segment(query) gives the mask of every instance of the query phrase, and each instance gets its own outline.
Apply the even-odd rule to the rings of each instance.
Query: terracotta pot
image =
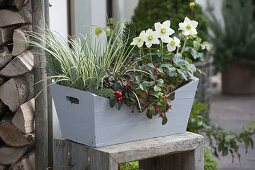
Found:
[[[223,94],[227,94],[242,95],[255,94],[255,74],[254,74],[252,66],[248,64],[236,63],[232,63],[234,64],[230,64],[222,73],[222,92]]]

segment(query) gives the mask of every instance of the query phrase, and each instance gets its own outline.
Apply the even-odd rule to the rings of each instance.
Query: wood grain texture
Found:
[[[33,98],[34,92],[34,81],[33,74],[30,72],[28,73],[18,77],[12,78],[10,79],[1,86],[0,91],[0,98],[5,105],[7,105],[12,112],[16,112],[20,105]]]
[[[143,170],[169,170],[170,166],[174,170],[203,170],[203,136],[187,132],[182,134],[137,141],[121,144],[98,148],[94,148],[65,140],[54,140],[54,162],[55,164],[53,168],[61,170],[75,169],[96,170],[118,170],[118,164],[121,163],[137,160],[143,160],[141,163]]]
[[[27,51],[16,57],[10,62],[0,71],[0,75],[6,77],[15,77],[26,73],[32,70],[34,66],[34,58],[33,54],[29,51]]]
[[[11,42],[12,42],[12,38],[14,29],[14,27],[8,27],[6,28],[0,28],[0,46],[4,46],[2,45],[7,44]]]
[[[120,163],[125,162],[129,162],[135,160],[139,160],[148,158],[153,157],[155,157],[172,153],[189,151],[194,150],[200,145],[201,141],[203,141],[203,137],[200,135],[195,134],[187,132],[182,134],[155,138],[144,140],[126,143],[98,148],[100,151],[109,153],[116,161]]]
[[[22,133],[26,134],[34,132],[34,117],[35,107],[35,103],[34,99],[32,99],[27,102],[21,105],[15,114],[11,122],[12,122],[12,124],[18,128]]]
[[[31,21],[31,14],[28,13],[24,11],[24,14],[23,11],[19,12],[18,12],[11,10],[4,9],[0,9],[0,26],[1,28],[13,26],[20,25],[28,23],[32,22]]]
[[[44,52],[41,48],[33,47],[34,61],[34,73],[35,77],[34,82],[37,83],[34,88],[35,88],[35,94],[39,94],[35,101],[35,129],[36,141],[36,145],[41,147],[36,147],[35,153],[36,159],[36,170],[44,170],[48,168],[49,162],[49,158],[48,151],[49,147],[48,142],[48,111],[47,106],[48,108],[47,97],[47,81],[41,81],[46,79],[47,75],[45,66],[46,64],[46,60]],[[32,23],[33,31],[41,35],[45,34],[45,0],[31,0],[32,14]],[[45,46],[42,41],[37,41],[43,46]]]
[[[25,30],[21,29],[15,29],[13,33],[13,45],[12,56],[16,56],[20,55],[27,50],[29,46],[28,41],[27,35],[25,34]]]
[[[3,120],[0,124],[0,137],[3,142],[8,146],[17,147],[22,147],[28,145],[29,143],[28,139],[14,126],[8,122],[4,121]]]
[[[3,47],[1,48],[0,49],[0,69],[1,69],[7,65],[12,59],[12,57],[10,53],[9,52],[8,48],[7,47]]]
[[[20,159],[25,153],[26,151],[26,147],[21,147],[17,148],[9,147],[2,146],[1,148],[0,146],[0,164],[2,164],[6,165],[14,163]]]

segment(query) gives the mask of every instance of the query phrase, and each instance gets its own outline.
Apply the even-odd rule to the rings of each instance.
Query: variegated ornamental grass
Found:
[[[128,46],[129,44],[121,39],[121,29],[119,25],[112,31],[111,37],[107,37],[104,33],[105,38],[108,38],[108,42],[106,46],[99,40],[95,41],[91,35],[81,35],[70,37],[67,40],[54,31],[47,30],[45,35],[41,35],[34,32],[28,32],[29,36],[34,40],[29,42],[37,47],[41,48],[45,51],[47,56],[46,58],[47,62],[46,64],[49,77],[51,79],[56,83],[66,86],[76,88],[81,90],[93,92],[103,87],[103,81],[109,73],[108,72],[108,68],[114,77],[118,77],[121,76],[131,68],[133,63],[129,61],[129,65],[126,64],[133,47]],[[44,46],[37,42],[43,42]]]

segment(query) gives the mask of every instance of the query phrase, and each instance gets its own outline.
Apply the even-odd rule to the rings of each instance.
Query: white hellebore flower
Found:
[[[133,38],[133,40],[131,44],[132,45],[136,46],[140,48],[143,46],[144,42],[144,41],[142,37],[146,36],[144,35],[145,33],[145,31],[142,31],[138,37]]]
[[[154,24],[156,32],[158,33],[158,37],[162,39],[161,40],[165,43],[168,43],[170,39],[170,37],[168,37],[174,33],[176,32],[174,30],[170,28],[170,20],[166,20],[168,21],[164,21],[162,24],[158,22]]]
[[[178,38],[174,37],[175,38],[170,38],[170,40],[168,44],[167,43],[167,47],[168,51],[173,52],[171,51],[175,51],[177,47],[180,47],[180,40]]]
[[[186,16],[184,22],[180,23],[179,24],[179,30],[181,30],[184,35],[187,36],[192,35],[192,36],[197,34],[197,32],[196,27],[198,26],[198,22],[194,20],[191,20],[187,17]]]
[[[148,48],[149,48],[154,44],[158,44],[160,43],[156,32],[151,29],[148,29],[145,33],[141,35],[142,38]]]

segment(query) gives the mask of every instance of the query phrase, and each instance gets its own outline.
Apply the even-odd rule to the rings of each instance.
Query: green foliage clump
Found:
[[[134,162],[123,163],[121,164],[119,169],[122,170],[139,170],[139,165],[138,161],[134,161]]]
[[[255,65],[255,53],[254,49],[255,45],[255,32],[254,7],[251,0],[224,0],[222,7],[223,18],[224,24],[223,24],[218,20],[216,18],[212,12],[212,8],[210,11],[210,19],[209,24],[212,31],[211,41],[214,46],[214,64],[217,71],[223,70],[229,64],[236,62],[240,62],[247,63]]]
[[[198,32],[199,32],[199,36],[203,38],[204,39],[206,39],[207,35],[207,20],[205,16],[203,14],[201,7],[197,4],[194,5],[196,6],[190,6],[190,2],[194,2],[193,1],[187,0],[139,0],[139,4],[135,10],[134,16],[132,17],[132,21],[134,22],[136,26],[137,32],[140,32],[149,28],[156,22],[163,22],[163,21],[171,19],[171,26],[174,30],[178,28],[178,23],[182,22],[183,20],[186,16],[194,20],[199,21]]]
[[[254,144],[252,137],[252,136],[255,132],[255,119],[244,127],[240,133],[235,133],[230,131],[226,131],[226,130],[218,126],[212,125],[209,124],[206,120],[200,113],[208,109],[206,104],[199,103],[195,103],[193,106],[190,117],[187,130],[196,133],[203,134],[209,139],[210,145],[214,151],[214,155],[219,158],[219,154],[220,152],[222,156],[228,156],[226,155],[231,154],[233,161],[235,156],[237,156],[240,160],[239,145],[242,145],[241,144],[245,146],[247,153],[249,148],[253,148]]]
[[[204,170],[218,170],[217,162],[216,161],[213,156],[211,152],[208,148],[205,148],[204,153]]]

